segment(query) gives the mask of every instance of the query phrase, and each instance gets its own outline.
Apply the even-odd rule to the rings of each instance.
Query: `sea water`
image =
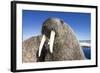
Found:
[[[83,48],[83,53],[84,51],[85,56],[87,59],[91,59],[91,48]]]

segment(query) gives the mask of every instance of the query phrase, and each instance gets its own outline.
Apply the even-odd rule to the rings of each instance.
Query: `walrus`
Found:
[[[23,48],[22,53],[23,53],[22,57],[22,61],[25,62],[38,62],[53,61],[58,61],[73,60],[84,60],[85,58],[84,54],[80,46],[77,38],[76,37],[75,33],[70,26],[61,19],[53,17],[49,18],[43,22],[42,28],[41,31],[42,34],[35,37],[32,37],[28,39],[23,42]]]

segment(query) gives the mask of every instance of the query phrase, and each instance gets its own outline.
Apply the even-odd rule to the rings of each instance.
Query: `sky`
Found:
[[[22,25],[23,29],[22,27],[23,33],[23,40],[25,40],[33,36],[36,36],[41,34],[41,30],[43,22],[48,18],[51,17],[56,17],[64,20],[64,22],[66,22],[74,31],[75,32],[78,39],[79,40],[89,40],[91,39],[90,35],[91,31],[90,32],[91,28],[91,14],[89,13],[70,12],[61,12],[47,11],[43,11],[29,10],[23,10],[22,15]]]

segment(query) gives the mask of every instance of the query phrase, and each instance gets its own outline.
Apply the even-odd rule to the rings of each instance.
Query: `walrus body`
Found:
[[[84,60],[85,58],[85,57],[81,48],[75,34],[69,25],[64,22],[63,20],[56,18],[51,18],[47,19],[43,24],[42,29],[42,35],[39,36],[34,38],[31,38],[23,42],[23,62],[36,62],[42,59],[42,61],[57,61],[72,60]],[[49,48],[47,43],[45,43],[42,50],[42,55],[41,53],[40,59],[37,55],[38,51],[39,51],[39,47],[40,43],[42,37],[40,37],[44,34],[46,37],[46,39],[49,39],[50,37],[50,32],[53,30],[55,33],[55,37],[53,47],[53,53],[50,53],[49,49],[47,48]],[[47,40],[44,42],[48,42]]]
[[[31,62],[37,62],[38,58],[37,57],[38,48],[42,37],[40,36],[36,36],[38,37],[32,37],[26,40],[22,43],[22,48],[23,46],[22,51],[22,62],[26,63]]]

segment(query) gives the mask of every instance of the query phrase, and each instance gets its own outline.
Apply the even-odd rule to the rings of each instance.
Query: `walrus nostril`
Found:
[[[55,31],[55,30],[52,26],[51,31]]]

